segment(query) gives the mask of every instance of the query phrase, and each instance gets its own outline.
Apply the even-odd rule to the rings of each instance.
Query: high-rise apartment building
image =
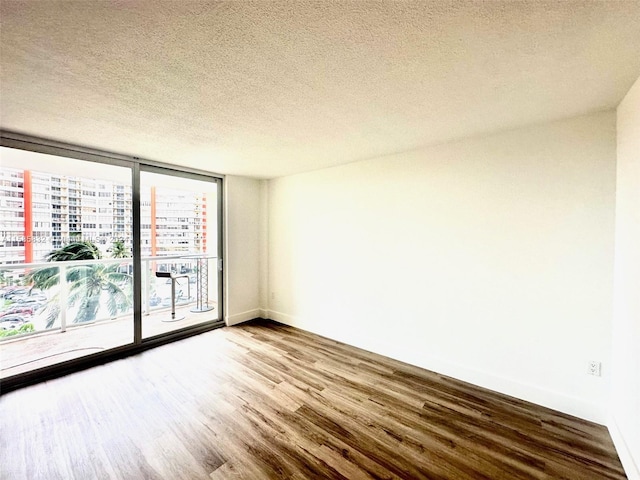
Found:
[[[122,241],[129,252],[132,246],[132,192],[130,186],[113,181],[62,175],[3,167],[0,171],[0,219],[2,223],[2,236],[0,243],[0,264],[16,264],[42,261],[49,252],[75,240],[89,240],[96,244],[106,257],[114,241]],[[207,195],[202,193],[152,186],[143,188],[141,194],[142,214],[141,237],[143,256],[176,255],[187,253],[204,253],[207,249],[206,225],[207,221]]]
[[[187,252],[198,253],[203,253],[207,251],[207,194],[153,186],[144,188],[141,193],[142,203],[141,213],[142,219],[142,256],[177,255]]]
[[[75,240],[88,240],[94,242],[105,254],[115,240],[122,240],[129,249],[132,243],[131,229],[124,226],[131,225],[131,188],[126,185],[80,177],[72,177],[34,171],[2,168],[0,172],[0,218],[2,222],[2,242],[0,246],[0,262],[5,264],[28,263],[42,261],[49,252]]]
[[[0,217],[2,220],[0,233],[2,237],[0,245],[0,262],[4,264],[12,264],[24,262],[25,258],[25,244],[24,237],[26,233],[25,228],[24,171],[2,168],[0,171]]]

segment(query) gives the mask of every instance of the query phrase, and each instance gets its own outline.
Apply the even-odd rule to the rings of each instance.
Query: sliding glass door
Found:
[[[160,169],[147,167],[142,170],[140,176],[141,222],[142,290],[142,337],[146,338],[194,325],[222,320],[219,302],[221,281],[219,263],[218,193],[220,180],[192,175],[177,175]]]
[[[3,133],[0,151],[0,220],[3,229],[0,243],[0,380],[4,386],[34,380],[38,377],[138,350],[149,344],[159,343],[222,325],[222,179],[212,176],[145,164],[137,159],[7,137]]]

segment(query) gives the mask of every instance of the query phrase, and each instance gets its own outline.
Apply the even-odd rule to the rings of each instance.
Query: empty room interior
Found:
[[[461,0],[389,1],[30,1],[0,0],[0,216],[2,223],[0,257],[0,479],[221,479],[225,478],[448,479],[640,479],[640,1]]]

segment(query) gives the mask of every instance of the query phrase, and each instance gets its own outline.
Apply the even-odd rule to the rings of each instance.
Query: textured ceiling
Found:
[[[266,177],[280,176],[420,147],[432,143],[615,107],[640,73],[640,1],[441,1],[403,2],[241,1],[227,2],[147,1],[1,1],[1,120],[4,129],[151,159],[224,173]]]

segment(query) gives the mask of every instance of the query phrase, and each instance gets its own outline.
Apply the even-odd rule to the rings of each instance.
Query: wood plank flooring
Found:
[[[206,333],[95,368],[5,394],[0,399],[0,478],[5,479],[300,479],[619,479],[626,478],[606,428],[598,425],[496,393],[296,329],[261,320]]]

